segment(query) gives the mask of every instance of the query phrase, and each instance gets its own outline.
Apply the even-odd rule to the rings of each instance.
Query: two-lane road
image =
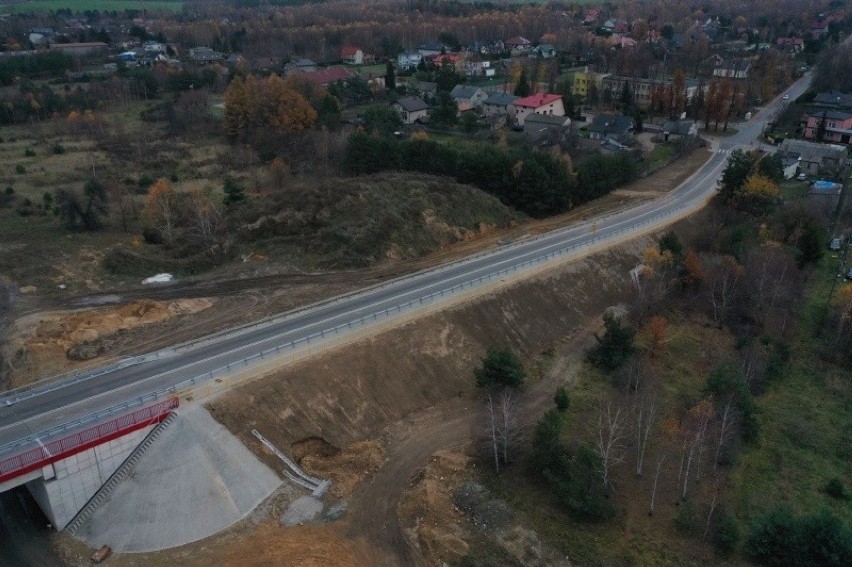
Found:
[[[409,276],[270,321],[255,327],[217,335],[193,347],[17,402],[10,406],[0,406],[0,447],[33,434],[149,392],[174,385],[241,361],[260,352],[383,312],[463,283],[486,279],[507,268],[515,267],[552,253],[592,243],[614,242],[632,231],[638,233],[650,224],[659,224],[702,206],[713,193],[731,148],[753,143],[761,134],[766,122],[782,104],[780,97],[748,123],[737,124],[738,133],[720,141],[711,159],[692,177],[668,195],[617,214],[563,229]],[[802,79],[787,91],[793,99],[806,89],[807,81]]]

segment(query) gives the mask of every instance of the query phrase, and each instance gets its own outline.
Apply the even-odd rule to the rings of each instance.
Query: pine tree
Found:
[[[527,75],[525,67],[521,71],[521,72],[514,90],[514,95],[520,97],[525,97],[529,96],[532,92]]]

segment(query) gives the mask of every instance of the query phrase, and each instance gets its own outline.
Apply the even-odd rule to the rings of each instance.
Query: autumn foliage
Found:
[[[249,131],[267,128],[278,134],[300,132],[312,127],[317,119],[317,112],[303,95],[277,75],[272,75],[266,78],[258,78],[250,75],[244,80],[238,77],[233,80],[225,92],[225,103],[224,118],[226,133],[233,138],[241,138]]]

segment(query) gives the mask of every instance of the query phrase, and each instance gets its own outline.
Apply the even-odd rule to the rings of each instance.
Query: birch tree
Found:
[[[601,469],[602,483],[605,488],[611,486],[611,474],[613,467],[623,461],[626,455],[624,449],[625,429],[625,420],[621,407],[613,408],[610,401],[604,410],[602,406],[598,414],[597,435],[595,450],[601,460]]]

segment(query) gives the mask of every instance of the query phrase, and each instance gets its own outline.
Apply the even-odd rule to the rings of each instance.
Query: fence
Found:
[[[277,370],[280,366],[307,358],[319,352],[334,349],[360,340],[366,332],[377,333],[433,310],[439,305],[443,308],[450,302],[455,303],[483,293],[497,284],[508,285],[537,271],[548,269],[558,260],[563,261],[613,245],[659,225],[674,222],[704,205],[712,193],[702,194],[698,200],[615,230],[603,226],[600,231],[607,234],[593,237],[582,243],[566,246],[560,249],[406,302],[265,350],[253,355],[168,387],[151,392],[129,401],[52,429],[38,433],[0,447],[0,454],[57,434],[56,430],[75,429],[87,423],[97,423],[105,414],[114,415],[152,400],[175,396],[188,398],[212,396],[249,380],[259,378]],[[420,275],[419,272],[323,303],[331,304]],[[594,234],[597,224],[615,215],[606,215],[589,224]],[[470,260],[470,258],[437,268],[441,271]],[[553,232],[523,242],[525,243],[553,237]],[[479,258],[500,253],[498,250],[474,256]],[[283,321],[294,316],[292,313],[272,321]],[[240,329],[256,328],[262,324],[253,324]],[[201,341],[213,340],[209,336]]]
[[[179,398],[173,397],[155,404],[115,418],[111,420],[55,440],[49,441],[26,451],[0,460],[0,483],[27,473],[92,447],[109,441],[146,426],[161,422],[179,405]]]

